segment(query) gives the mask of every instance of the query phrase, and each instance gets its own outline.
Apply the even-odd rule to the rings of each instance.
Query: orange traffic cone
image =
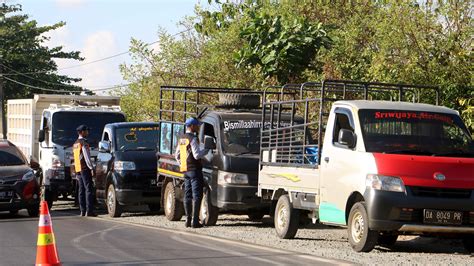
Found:
[[[48,206],[46,201],[41,201],[40,215],[38,227],[38,233],[36,266],[45,265],[61,265],[58,255],[55,243],[55,239],[52,227],[51,217],[49,213]]]

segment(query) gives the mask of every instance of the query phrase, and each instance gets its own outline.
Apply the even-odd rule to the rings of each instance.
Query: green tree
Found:
[[[21,83],[53,90],[64,91],[59,93],[68,93],[67,91],[80,91],[81,88],[70,83],[82,80],[80,79],[57,74],[57,65],[53,59],[58,58],[66,59],[83,60],[78,51],[68,52],[63,51],[63,46],[50,48],[44,45],[48,38],[44,34],[48,32],[59,28],[65,25],[63,21],[50,26],[39,26],[35,20],[30,20],[28,15],[20,13],[22,10],[20,5],[10,5],[2,4],[0,7],[0,67],[2,68],[3,84],[6,99],[15,98],[31,97],[35,93],[57,93],[59,92],[45,91],[29,88],[18,83]]]

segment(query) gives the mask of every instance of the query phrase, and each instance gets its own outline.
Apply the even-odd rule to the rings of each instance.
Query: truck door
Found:
[[[217,191],[217,185],[218,165],[218,161],[219,157],[217,155],[218,151],[216,144],[216,150],[213,151],[214,156],[212,158],[211,162],[207,162],[203,159],[203,173],[205,181],[207,182],[212,192],[213,191]],[[217,135],[217,128],[218,128],[215,124],[210,121],[204,121],[200,129],[199,136],[200,143],[204,143],[205,136],[209,136],[213,138],[218,144]],[[217,206],[217,193],[211,193],[212,197],[212,202],[214,206]]]
[[[324,145],[322,150],[321,171],[321,188],[320,221],[335,224],[345,224],[345,207],[348,196],[353,187],[352,183],[356,181],[354,175],[355,175],[353,165],[357,163],[356,157],[354,149],[342,144],[338,142],[338,137],[341,130],[346,129],[354,132],[354,121],[352,113],[348,108],[337,107],[328,122]]]
[[[109,131],[104,131],[102,138],[102,141],[109,143],[110,151],[99,151],[97,158],[96,167],[96,183],[97,195],[101,198],[105,197],[106,182],[107,182],[106,178],[111,168],[112,160],[112,149],[113,145],[112,136]]]

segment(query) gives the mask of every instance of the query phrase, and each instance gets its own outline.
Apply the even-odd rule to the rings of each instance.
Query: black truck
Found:
[[[161,191],[156,182],[156,166],[157,162],[155,154],[160,130],[158,123],[150,122],[143,122],[135,123],[129,122],[127,123],[117,123],[107,124],[104,129],[101,142],[99,142],[99,152],[97,158],[95,171],[96,175],[94,179],[96,188],[96,196],[99,203],[105,204],[108,212],[111,217],[119,217],[123,211],[129,206],[148,205],[150,211],[157,212],[160,208],[160,197]]]
[[[184,214],[183,203],[183,175],[179,170],[179,166],[174,156],[178,138],[184,131],[184,122],[187,117],[194,116],[200,118],[202,124],[198,137],[200,144],[211,151],[203,165],[203,173],[205,181],[204,194],[201,207],[200,220],[206,225],[215,225],[220,211],[247,214],[251,220],[261,220],[265,214],[269,214],[270,204],[262,202],[260,198],[256,196],[258,181],[258,171],[260,140],[259,136],[262,125],[261,99],[268,97],[279,97],[279,92],[262,92],[248,89],[164,86],[160,88],[160,108],[158,114],[161,132],[157,155],[158,159],[157,183],[162,188],[161,201],[167,219],[173,221],[180,220]]]

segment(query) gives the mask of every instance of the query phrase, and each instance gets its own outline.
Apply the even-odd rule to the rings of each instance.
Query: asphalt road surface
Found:
[[[70,212],[64,211],[52,211],[53,228],[60,259],[64,265],[115,265],[119,264],[134,265],[155,265],[159,264],[174,265],[306,265],[314,264],[321,265],[344,263],[339,261],[315,257],[298,253],[236,242],[207,236],[202,236],[187,232],[173,231],[154,227],[133,225],[108,221],[98,218],[92,218],[80,217]],[[17,215],[12,217],[9,213],[0,213],[0,265],[30,265],[35,264],[38,218],[29,218],[24,210]]]

